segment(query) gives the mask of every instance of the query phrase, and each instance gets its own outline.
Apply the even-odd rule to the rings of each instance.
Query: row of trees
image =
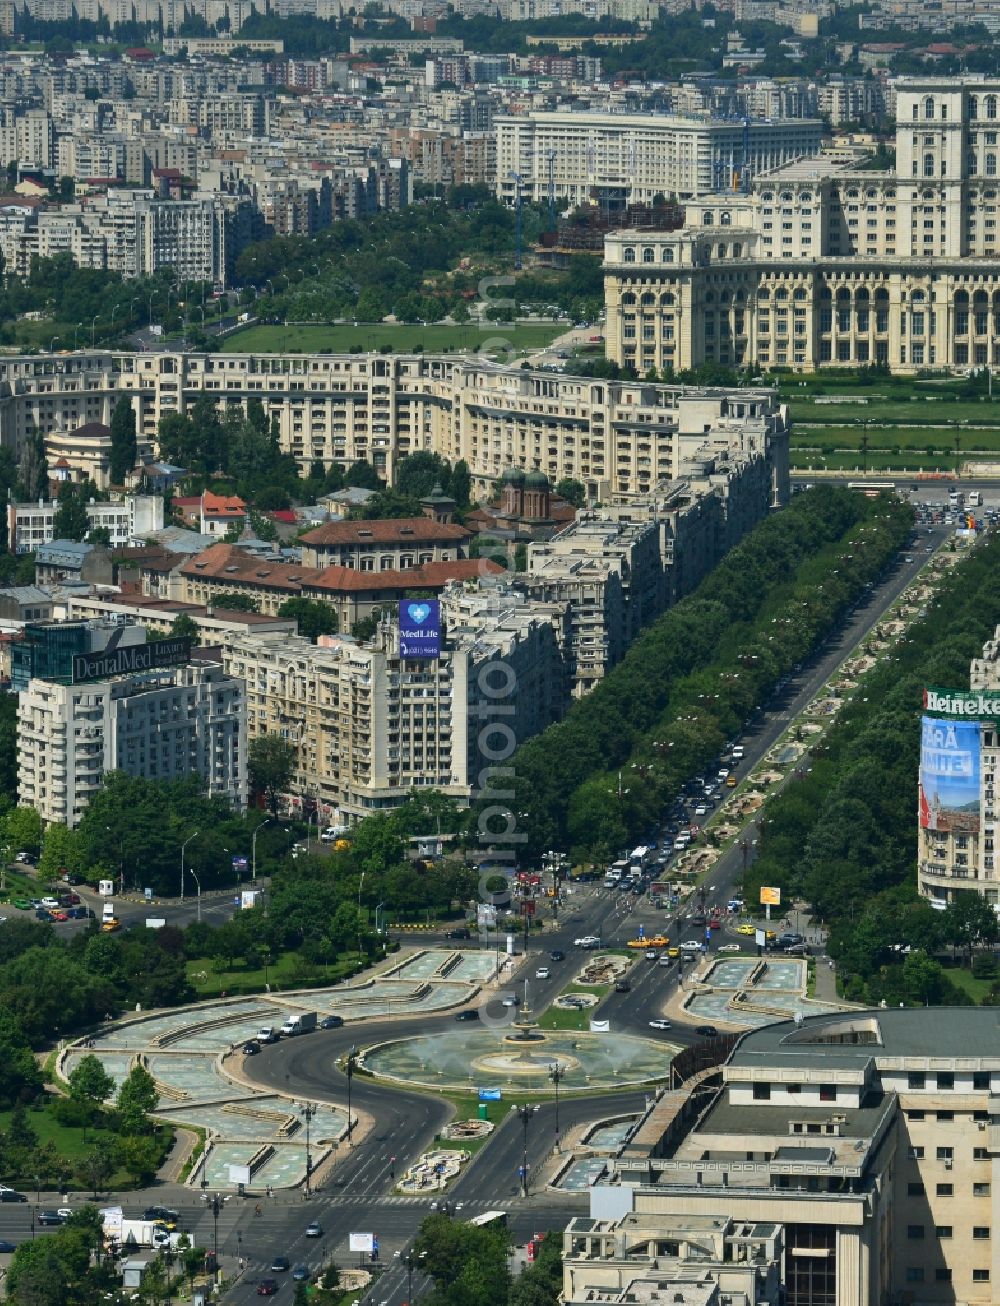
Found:
[[[514,800],[527,855],[537,857],[547,848],[574,845],[580,850],[619,844],[646,829],[661,812],[672,792],[735,732],[778,680],[832,629],[866,583],[882,569],[908,535],[913,513],[904,504],[869,500],[845,490],[823,486],[800,496],[783,512],[761,522],[714,570],[693,593],[669,610],[636,640],[622,662],[585,698],[574,704],[565,718],[519,748],[512,759]],[[618,768],[629,767],[619,802]]]
[[[420,1258],[420,1269],[433,1280],[433,1290],[425,1299],[430,1306],[554,1306],[559,1301],[562,1288],[562,1239],[560,1232],[548,1232],[538,1246],[535,1261],[515,1279],[509,1266],[510,1238],[507,1229],[497,1224],[481,1227],[454,1220],[446,1215],[432,1215],[424,1221],[414,1245],[414,1255]]]
[[[865,1001],[963,1001],[932,955],[949,946],[967,950],[997,939],[997,915],[973,890],[947,911],[938,913],[916,895],[917,834],[915,792],[919,755],[922,690],[928,684],[960,684],[1000,620],[1000,540],[989,539],[964,559],[949,577],[923,620],[912,627],[891,658],[879,664],[867,677],[821,745],[812,750],[812,769],[794,780],[770,805],[761,832],[759,856],[747,873],[744,892],[755,901],[761,884],[781,886],[786,897],[803,896],[830,928],[830,952],[838,961],[847,996]]]

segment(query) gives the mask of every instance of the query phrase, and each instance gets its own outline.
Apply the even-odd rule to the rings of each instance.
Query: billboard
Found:
[[[781,906],[781,891],[780,887],[766,886],[761,886],[760,891],[760,904],[766,906]]]
[[[923,692],[923,705],[925,712],[938,717],[952,717],[977,721],[984,719],[1000,720],[1000,694],[992,692],[956,690],[936,688],[925,688]]]
[[[178,637],[139,644],[108,648],[97,652],[74,655],[72,659],[72,682],[77,683],[94,679],[184,665],[190,661],[191,641],[190,637]]]
[[[405,659],[439,658],[441,649],[440,601],[427,599],[402,600],[399,605],[399,625],[400,657]]]
[[[919,783],[919,823],[922,829],[952,833],[978,833],[980,817],[980,726],[978,721],[943,719],[924,715],[922,719],[922,732]]]
[[[352,1251],[371,1253],[374,1249],[375,1241],[373,1233],[355,1232],[349,1234],[349,1250]]]

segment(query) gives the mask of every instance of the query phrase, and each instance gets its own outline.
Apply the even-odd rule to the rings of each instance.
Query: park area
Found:
[[[994,398],[986,381],[964,377],[908,378],[854,373],[787,377],[780,381],[781,398],[788,403],[793,423],[791,465],[802,470],[872,471],[953,471],[965,461],[1000,461],[1000,387]]]
[[[519,322],[515,324],[466,324],[462,325],[397,323],[252,325],[227,337],[221,346],[227,351],[334,353],[380,351],[403,353],[414,352],[466,352],[483,351],[492,355],[501,354],[508,345],[520,354],[545,347],[571,326],[569,322]]]

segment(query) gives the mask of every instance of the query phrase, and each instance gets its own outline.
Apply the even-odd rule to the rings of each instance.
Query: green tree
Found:
[[[88,1054],[78,1061],[68,1076],[70,1096],[74,1101],[97,1108],[110,1098],[115,1089],[115,1083],[112,1077],[106,1072],[100,1059],[92,1054]]]
[[[77,871],[79,867],[78,840],[75,832],[61,823],[54,823],[45,828],[39,867],[42,874],[51,878],[57,878],[66,870]]]
[[[136,419],[130,395],[121,395],[113,412],[110,427],[111,434],[110,475],[112,483],[116,485],[123,485],[127,474],[134,468],[137,457]]]
[[[19,461],[17,478],[21,496],[28,500],[37,500],[41,498],[47,498],[49,489],[48,478],[48,468],[45,455],[43,438],[39,435],[27,437],[22,447]]]
[[[6,1107],[12,1106],[15,1102],[36,1097],[42,1086],[42,1076],[39,1066],[19,1020],[11,1014],[0,1014],[0,1102]]]
[[[235,592],[217,594],[214,600],[215,606],[229,611],[258,613],[260,609],[260,601],[252,595]]]
[[[136,1064],[119,1088],[116,1101],[116,1107],[121,1130],[125,1135],[145,1135],[151,1131],[150,1116],[159,1103],[159,1094],[153,1077],[142,1065]]]
[[[344,483],[346,487],[380,490],[383,486],[373,465],[364,459],[359,459],[348,468],[344,478]]]
[[[86,535],[87,542],[97,547],[109,548],[111,545],[111,536],[109,528],[105,526],[97,526],[91,528]]]
[[[571,478],[564,478],[557,483],[555,489],[556,494],[574,507],[581,508],[586,504],[586,489],[581,481]]]
[[[195,621],[187,613],[181,612],[174,619],[171,624],[170,631],[171,636],[175,638],[190,638],[195,644],[199,641],[200,629]]]
[[[330,604],[301,597],[286,600],[279,608],[277,616],[295,620],[298,626],[298,633],[315,643],[320,635],[331,635],[337,633],[338,625],[336,611]]]
[[[469,507],[471,500],[471,474],[468,464],[464,459],[460,459],[455,464],[452,470],[448,486],[448,490],[460,510]]]
[[[63,481],[58,490],[58,505],[53,517],[53,538],[77,541],[84,540],[90,528],[90,523],[86,508],[86,501],[79,487],[68,481]]]
[[[264,734],[250,741],[248,752],[248,771],[251,788],[256,795],[263,795],[272,813],[277,814],[279,796],[287,790],[294,771],[296,756],[294,746],[278,735]]]

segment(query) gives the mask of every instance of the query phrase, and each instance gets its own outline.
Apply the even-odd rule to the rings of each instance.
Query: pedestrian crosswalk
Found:
[[[332,1207],[357,1206],[360,1202],[367,1206],[381,1207],[392,1206],[408,1206],[421,1207],[429,1210],[435,1203],[444,1199],[442,1194],[435,1197],[432,1193],[426,1196],[393,1194],[381,1195],[372,1195],[368,1192],[353,1193],[317,1194],[314,1199]],[[474,1211],[493,1209],[497,1202],[484,1199],[471,1199],[461,1203],[462,1208]],[[459,1204],[451,1203],[454,1207]]]

